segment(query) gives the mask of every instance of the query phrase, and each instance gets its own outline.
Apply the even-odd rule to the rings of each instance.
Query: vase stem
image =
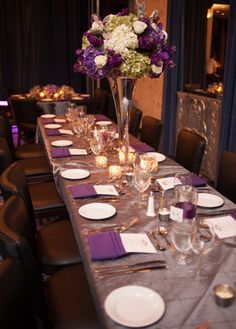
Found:
[[[129,151],[129,127],[130,115],[132,99],[132,94],[135,86],[136,80],[131,78],[123,77],[112,77],[108,78],[114,101],[116,112],[117,121],[118,127],[119,139],[119,143],[120,149],[124,151],[125,164],[128,165]]]

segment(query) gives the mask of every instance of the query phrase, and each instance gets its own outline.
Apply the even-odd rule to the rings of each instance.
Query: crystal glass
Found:
[[[136,169],[134,172],[133,179],[133,183],[136,189],[138,190],[139,194],[139,205],[142,206],[143,202],[143,192],[145,192],[148,188],[150,184],[151,177],[149,172],[145,170],[140,169]]]
[[[192,180],[191,176],[192,177],[191,173],[176,173],[174,179],[174,186],[183,185],[192,185]]]
[[[192,251],[198,255],[198,261],[196,273],[195,272],[197,281],[203,279],[201,278],[207,277],[207,273],[202,267],[202,257],[210,252],[213,247],[215,240],[215,235],[213,230],[211,226],[209,225],[205,225],[200,222],[198,222],[196,226],[196,230],[192,233],[190,241],[190,244]]]
[[[174,200],[174,205],[173,203],[174,208],[177,208],[183,210],[178,212],[178,217],[179,215],[178,221],[190,221],[195,219],[196,214],[196,210],[198,198],[198,193],[196,188],[190,185],[176,185],[174,189],[174,195],[175,193]],[[177,219],[175,218],[171,218],[175,220]]]
[[[90,147],[92,151],[95,155],[99,155],[104,151],[105,147],[105,145],[102,134],[97,133],[93,133],[91,137],[89,142],[90,146]]]
[[[78,116],[78,114],[76,104],[72,103],[70,103],[70,104],[67,108],[65,112],[65,115],[68,122],[70,123],[75,120]]]
[[[78,105],[77,107],[76,105],[76,109],[79,117],[85,117],[87,109],[86,106],[82,105]]]
[[[187,252],[191,249],[191,245],[190,243],[191,239],[195,226],[195,225],[192,221],[186,222],[176,222],[174,220],[171,229],[171,239],[173,244],[177,251],[179,251],[179,252],[176,257],[177,263],[181,265],[185,265],[191,262],[191,257]]]

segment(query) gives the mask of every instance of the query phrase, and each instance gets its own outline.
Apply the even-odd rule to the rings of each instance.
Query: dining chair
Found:
[[[35,233],[37,220],[54,217],[58,214],[59,219],[47,224],[41,225],[37,232],[37,240],[40,251],[42,263],[51,266],[63,266],[77,263],[81,260],[78,248],[68,216],[64,216],[66,212],[65,206],[57,192],[56,188],[53,182],[34,183],[34,184],[28,186],[26,178],[23,169],[22,164],[18,162],[14,162],[3,171],[0,177],[0,186],[4,200],[6,201],[11,195],[17,195],[22,197]],[[64,209],[59,213],[57,207]]]
[[[161,137],[162,129],[163,125],[161,121],[151,116],[147,116],[147,115],[143,117],[140,133],[140,139],[143,143],[144,142],[152,147],[156,150],[158,150],[159,145]]]
[[[18,260],[11,258],[7,258],[0,261],[0,324],[0,328],[7,329],[18,329],[35,328],[32,305],[28,288],[28,284],[26,278],[24,270],[21,264]]]
[[[216,189],[222,194],[229,199],[235,203],[236,203],[236,152],[226,150],[224,151],[223,151],[221,155],[218,173],[218,176],[216,185]]]
[[[133,106],[132,106],[130,114],[129,132],[131,134],[136,137],[138,137],[140,125],[142,117],[142,113],[143,114],[141,110]]]
[[[36,157],[40,157],[44,156],[45,158],[45,152],[43,147],[42,144],[33,143],[29,144],[26,144],[15,147],[14,145],[10,123],[8,119],[6,114],[1,111],[0,114],[0,137],[4,137],[7,141],[10,148],[15,159],[19,159]]]
[[[42,114],[40,110],[37,105],[37,102],[35,98],[22,98],[22,99],[13,95],[10,98],[14,116],[16,123],[18,127],[18,145],[19,147],[22,137],[29,142],[30,142],[34,141],[35,137],[37,120],[37,117],[41,115]]]
[[[40,181],[44,180],[43,181],[52,179],[52,173],[47,160],[46,157],[38,157],[36,158],[32,158],[22,159],[18,160],[23,166],[24,171],[26,175],[28,182]],[[12,163],[14,162],[14,159],[8,144],[4,137],[0,137],[0,174]]]
[[[194,131],[187,128],[182,128],[178,134],[176,148],[175,156],[174,160],[191,172],[197,174],[199,174],[205,151],[206,145],[206,139],[202,136]]]
[[[35,317],[43,320],[44,328],[57,329],[93,328],[96,329],[101,328],[96,312],[82,263],[63,268],[54,273],[44,282],[42,280],[41,268],[33,244],[33,236],[30,232],[30,226],[25,211],[25,207],[23,199],[19,196],[11,196],[4,204],[0,211],[0,240],[3,257],[7,257],[14,258],[20,261],[25,273],[31,298],[31,304],[34,308],[34,313]],[[28,243],[30,238],[31,244]]]

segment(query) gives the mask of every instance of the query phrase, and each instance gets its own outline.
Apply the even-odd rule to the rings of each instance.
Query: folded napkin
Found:
[[[124,256],[127,254],[121,240],[120,234],[118,232],[114,231],[111,231],[107,232],[102,232],[91,234],[88,235],[88,242],[90,250],[92,260],[97,260],[114,259],[119,257]]]
[[[138,144],[134,144],[130,145],[134,151],[137,151],[135,152],[142,154],[140,153],[153,152],[156,150],[147,144],[145,143],[140,143]]]
[[[196,187],[206,186],[206,181],[202,178],[194,174],[191,175],[192,185]]]
[[[101,114],[96,114],[94,115],[97,122],[98,121],[105,121],[109,120],[107,117]]]
[[[47,136],[57,136],[62,134],[60,132],[59,129],[46,129],[46,132]]]
[[[70,186],[70,190],[73,196],[73,198],[79,198],[90,197],[97,196],[97,193],[93,185],[92,184],[84,183],[86,184],[82,184],[74,186]]]
[[[233,212],[231,215],[233,218],[234,219],[236,220],[236,212]]]
[[[71,156],[71,154],[68,147],[52,147],[51,150],[51,154],[52,158],[56,158],[67,157]]]
[[[45,124],[51,124],[55,123],[55,122],[54,118],[41,118],[41,119],[44,125]]]

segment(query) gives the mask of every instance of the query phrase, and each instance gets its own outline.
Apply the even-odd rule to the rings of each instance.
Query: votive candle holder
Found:
[[[97,168],[99,168],[103,169],[107,168],[107,164],[108,162],[107,157],[103,155],[98,155],[100,156],[96,156],[95,159],[95,164]]]
[[[122,170],[121,166],[117,165],[112,165],[110,166],[109,167],[109,178],[114,179],[119,179],[122,175]]]

